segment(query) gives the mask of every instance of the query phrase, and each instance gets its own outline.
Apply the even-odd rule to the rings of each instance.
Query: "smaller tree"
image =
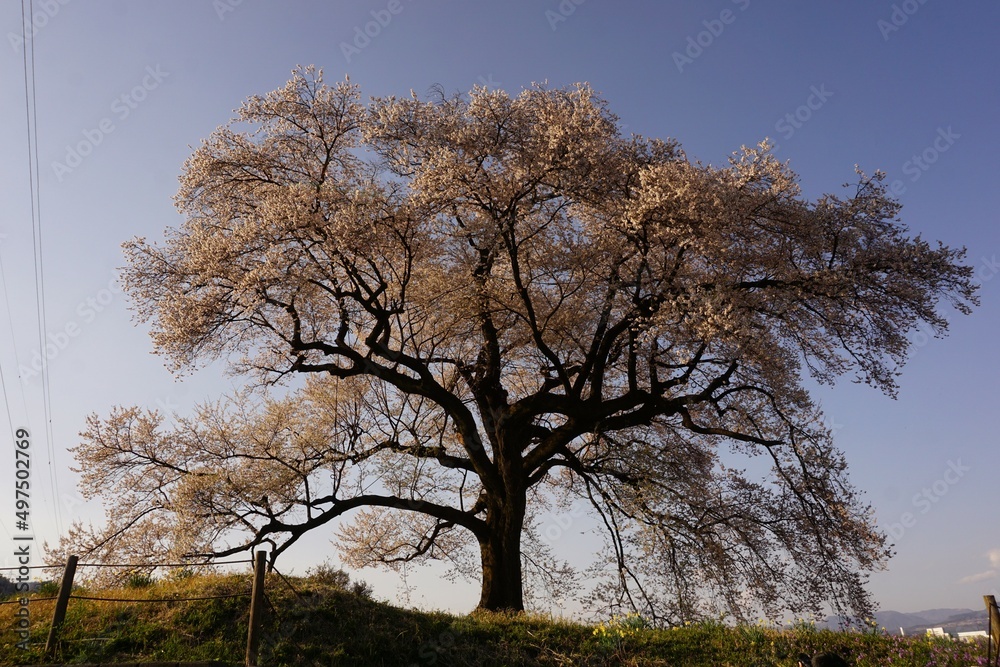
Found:
[[[16,586],[14,582],[4,575],[0,573],[0,597],[6,597],[11,595],[16,592]]]

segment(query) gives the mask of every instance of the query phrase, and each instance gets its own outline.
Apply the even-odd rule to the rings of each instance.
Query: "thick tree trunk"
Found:
[[[487,515],[488,535],[480,541],[482,568],[482,591],[478,609],[493,611],[524,611],[520,544],[525,512],[525,497],[521,494],[520,498],[508,499],[502,504],[497,504]]]

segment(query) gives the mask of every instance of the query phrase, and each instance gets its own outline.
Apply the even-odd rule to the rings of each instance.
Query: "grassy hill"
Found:
[[[986,646],[936,639],[891,637],[878,633],[836,633],[803,625],[791,631],[757,626],[731,628],[712,622],[665,630],[651,630],[635,617],[589,626],[533,616],[476,615],[466,616],[405,610],[371,599],[363,586],[351,586],[342,573],[327,571],[305,578],[286,579],[268,574],[265,630],[260,649],[260,665],[330,665],[428,667],[455,665],[595,666],[612,665],[649,666],[793,666],[798,653],[835,649],[858,665],[948,666],[985,664]],[[216,660],[234,665],[242,665],[246,642],[250,584],[250,575],[208,575],[176,578],[159,582],[137,580],[123,589],[75,591],[77,596],[129,599],[215,598],[188,602],[134,603],[71,599],[56,658],[63,663],[163,662]],[[43,654],[54,602],[36,599],[30,603],[31,635],[29,650],[18,648],[13,626],[5,618],[0,636],[0,665],[51,663]],[[0,614],[13,619],[17,604],[0,606]],[[52,588],[34,594],[35,598],[52,596]]]

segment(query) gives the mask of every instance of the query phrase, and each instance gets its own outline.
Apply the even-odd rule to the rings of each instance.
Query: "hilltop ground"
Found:
[[[275,574],[267,577],[266,615],[260,649],[260,665],[332,665],[428,667],[449,665],[714,666],[794,666],[797,654],[831,649],[847,656],[857,665],[949,666],[985,664],[986,646],[920,637],[891,637],[880,633],[837,633],[803,624],[786,630],[762,626],[727,627],[717,623],[704,623],[666,630],[650,630],[638,616],[614,620],[597,627],[534,616],[473,615],[466,616],[405,610],[372,599],[364,585],[352,584],[341,571],[323,570],[309,577],[285,579]],[[188,575],[155,582],[139,578],[123,589],[76,590],[76,596],[127,599],[163,599],[201,597],[214,599],[185,602],[132,603],[71,599],[56,657],[62,663],[91,663],[216,660],[235,665],[243,663],[246,645],[250,583],[249,575]],[[49,585],[32,595],[30,640],[27,650],[18,647],[14,624],[3,623],[0,665],[52,663],[43,652],[53,608],[54,586]],[[18,604],[4,604],[0,610],[14,617]]]

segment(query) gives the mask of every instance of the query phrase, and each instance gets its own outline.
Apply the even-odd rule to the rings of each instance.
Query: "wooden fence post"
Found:
[[[64,620],[69,598],[71,593],[78,559],[77,555],[70,555],[67,561],[56,602],[53,618],[45,649],[46,656],[51,657],[54,653],[59,629]]]
[[[1000,612],[994,595],[984,595],[983,598],[988,613],[989,623],[988,657],[987,664],[992,666],[994,652],[1000,659]]]
[[[264,578],[267,552],[262,550],[255,553],[254,575],[250,609],[246,656],[246,667],[257,667],[260,626],[263,610]]]

